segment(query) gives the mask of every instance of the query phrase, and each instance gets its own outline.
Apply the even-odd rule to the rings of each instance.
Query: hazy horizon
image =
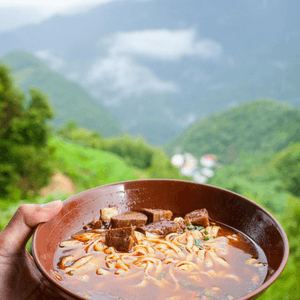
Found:
[[[40,1],[30,0],[25,1],[19,0],[14,0],[4,3],[0,3],[0,33],[6,32],[12,30],[28,25],[33,24],[38,24],[56,15],[74,15],[86,12],[96,6],[107,3],[121,0],[77,0],[76,2],[68,0],[55,1],[47,0],[43,1],[42,5]]]

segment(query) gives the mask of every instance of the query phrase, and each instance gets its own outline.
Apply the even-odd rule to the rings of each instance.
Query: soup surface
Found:
[[[171,221],[166,221],[180,224],[180,230],[166,234],[153,230],[147,231],[147,227],[131,226],[126,229],[111,229],[111,221],[97,223],[93,221],[94,226],[85,228],[60,244],[55,254],[53,275],[70,290],[89,299],[164,299],[173,300],[188,299],[192,300],[201,299],[235,299],[252,291],[263,283],[268,271],[266,256],[260,247],[244,234],[223,224],[216,222],[210,221],[208,226],[194,225],[189,219],[177,217]],[[125,241],[113,248],[108,240],[108,234],[115,234],[115,230]],[[129,241],[132,235],[134,237],[127,251],[119,251]],[[159,223],[154,222],[154,227]]]

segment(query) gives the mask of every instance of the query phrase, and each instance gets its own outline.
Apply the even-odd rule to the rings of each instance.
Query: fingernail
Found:
[[[50,208],[51,208],[61,202],[63,201],[59,200],[55,200],[57,201],[53,201],[45,204],[41,204],[41,207],[49,209]]]

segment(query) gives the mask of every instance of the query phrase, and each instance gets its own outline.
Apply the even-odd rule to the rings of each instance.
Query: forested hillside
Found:
[[[16,83],[25,91],[32,87],[38,88],[48,95],[51,104],[55,112],[53,121],[53,125],[57,128],[69,120],[76,120],[77,123],[87,128],[97,130],[105,137],[121,135],[122,133],[121,127],[108,110],[104,106],[97,102],[81,87],[77,84],[68,80],[61,75],[47,68],[43,63],[33,56],[29,54],[20,52],[13,52],[1,58],[0,62],[4,63],[11,69],[13,77]]]
[[[91,131],[79,126],[73,122],[68,122],[65,126],[61,128],[57,133],[61,138],[67,141],[70,141],[74,144],[115,154],[123,159],[126,163],[128,165],[143,171],[142,176],[144,178],[158,178],[181,179],[190,180],[190,179],[180,174],[179,170],[171,164],[170,158],[166,154],[162,148],[153,147],[147,144],[143,138],[135,138],[128,135],[125,135],[121,137],[113,138],[103,138],[95,131]]]
[[[189,152],[198,157],[205,154],[210,153],[217,155],[222,162],[227,163],[235,160],[243,153],[264,153],[272,151],[277,152],[283,149],[293,143],[299,142],[300,136],[300,110],[289,105],[266,99],[261,99],[246,103],[216,114],[194,123],[188,129],[184,131],[174,140],[166,146],[167,153],[172,154],[177,147],[183,152]]]

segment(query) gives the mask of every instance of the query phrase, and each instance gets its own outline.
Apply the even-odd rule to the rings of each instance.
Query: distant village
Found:
[[[214,177],[216,169],[219,165],[217,161],[216,156],[209,154],[203,155],[198,161],[193,155],[189,153],[184,154],[176,154],[172,156],[171,161],[172,165],[180,169],[181,174],[193,178],[193,181],[200,183],[207,183],[208,179]]]

